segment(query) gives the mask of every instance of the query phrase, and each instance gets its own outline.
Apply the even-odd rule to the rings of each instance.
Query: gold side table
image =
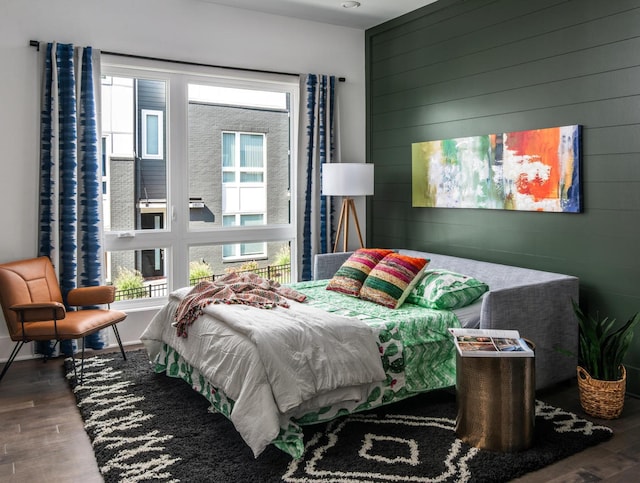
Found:
[[[461,440],[473,446],[483,449],[505,452],[516,452],[530,448],[533,442],[535,421],[535,357],[462,357],[457,353],[456,376],[457,409],[456,434]],[[527,344],[535,351],[535,345],[526,339]]]

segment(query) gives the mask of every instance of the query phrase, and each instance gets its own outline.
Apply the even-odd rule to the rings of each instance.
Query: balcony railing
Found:
[[[164,281],[152,282],[145,282],[145,286],[121,290],[116,288],[115,299],[116,301],[145,298],[162,297],[167,296],[167,283]],[[291,283],[291,268],[290,264],[283,264],[281,265],[272,265],[265,267],[247,270],[239,270],[235,273],[247,273],[252,272],[263,278],[270,279],[283,284]],[[226,275],[226,273],[190,279],[190,285],[195,286],[200,282],[206,280],[214,281]]]

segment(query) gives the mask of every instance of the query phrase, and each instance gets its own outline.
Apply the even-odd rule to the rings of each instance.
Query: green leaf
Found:
[[[379,398],[381,393],[381,389],[379,387],[375,387],[374,389],[369,396],[367,400],[369,403],[373,402]]]
[[[385,343],[389,341],[392,337],[392,336],[391,332],[387,330],[382,330],[384,331],[380,331],[378,338],[379,338],[380,342]]]
[[[391,357],[396,355],[399,351],[398,346],[394,343],[386,347],[384,353],[385,351],[385,355]]]
[[[383,395],[383,397],[382,402],[386,404],[387,403],[391,402],[395,397],[395,395],[394,391],[390,390],[386,390]]]
[[[392,373],[399,373],[403,371],[405,367],[404,359],[403,358],[399,358],[395,360],[391,362],[390,362],[388,371]]]

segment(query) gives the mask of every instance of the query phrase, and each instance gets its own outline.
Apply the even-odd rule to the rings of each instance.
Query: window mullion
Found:
[[[187,143],[187,105],[187,81],[184,75],[177,73],[171,75],[170,80],[168,98],[167,131],[168,157],[167,161],[168,183],[168,201],[169,207],[168,224],[171,235],[171,244],[172,254],[167,263],[169,286],[171,290],[187,285],[189,280],[188,265],[188,218],[189,210],[188,187],[188,178],[184,175],[187,171],[188,148]]]

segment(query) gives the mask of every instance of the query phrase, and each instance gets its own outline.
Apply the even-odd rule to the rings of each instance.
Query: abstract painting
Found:
[[[576,213],[582,210],[582,199],[580,178],[581,130],[579,125],[559,127],[422,142],[412,144],[412,207],[475,208]]]

